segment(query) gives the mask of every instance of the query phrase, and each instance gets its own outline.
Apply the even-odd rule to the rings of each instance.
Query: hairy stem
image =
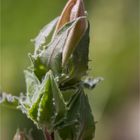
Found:
[[[48,130],[46,129],[48,128],[44,128],[44,134],[45,140],[54,140],[53,132],[52,134],[49,134]]]

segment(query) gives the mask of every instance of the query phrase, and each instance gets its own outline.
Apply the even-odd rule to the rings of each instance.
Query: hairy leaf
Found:
[[[36,94],[33,95],[32,100],[32,104],[29,110],[28,111],[28,117],[32,119],[38,126],[42,128],[46,126],[50,132],[51,131],[52,131],[54,125],[57,119],[57,121],[63,119],[63,116],[65,113],[66,108],[64,100],[62,95],[60,91],[57,86],[57,84],[54,79],[53,75],[51,71],[48,71],[44,79],[39,87],[39,89]]]
[[[34,97],[35,93],[36,95],[39,89],[40,83],[38,79],[37,78],[34,73],[26,70],[25,72],[24,70],[25,75],[26,87],[27,97],[31,105],[33,101],[33,95]]]
[[[75,94],[69,103],[68,108],[69,106],[69,109],[67,113],[65,121],[60,125],[59,124],[58,132],[63,140],[71,139],[78,140],[91,140],[93,138],[95,129],[95,125],[94,121],[90,107],[88,100],[87,95],[86,96],[84,92],[81,88],[79,89],[78,89],[76,94]]]
[[[47,37],[48,37],[56,25],[57,21],[58,21],[58,17],[56,18],[44,27],[43,28],[38,35],[33,41],[35,42],[35,52],[33,53],[37,54],[41,48],[46,42]]]
[[[13,96],[10,94],[4,93],[0,93],[0,105],[10,108],[15,109],[17,109],[17,107],[19,104],[19,98],[15,96]]]

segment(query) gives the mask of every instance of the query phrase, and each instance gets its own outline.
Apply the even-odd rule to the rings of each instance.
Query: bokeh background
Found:
[[[138,28],[139,10],[139,5],[138,0],[85,0],[86,7],[91,26],[90,34],[91,38],[90,49],[90,59],[92,60],[89,64],[90,69],[89,74],[94,77],[102,76],[105,80],[92,91],[87,91],[94,116],[97,122],[96,127],[96,135],[95,140],[139,140],[140,136],[140,115],[139,111],[140,107],[139,101],[138,68],[138,58],[139,54],[138,43],[139,32]],[[0,10],[1,11],[0,18],[0,72],[0,90],[17,95],[21,92],[25,93],[25,86],[23,70],[30,64],[27,54],[33,51],[33,44],[29,41],[36,36],[41,28],[47,23],[60,14],[67,0],[0,0],[1,5]],[[0,140],[11,140],[16,131],[17,128],[26,129],[27,132],[31,127],[33,129],[35,140],[43,140],[41,132],[38,132],[33,124],[23,115],[18,111],[3,107],[0,107]]]

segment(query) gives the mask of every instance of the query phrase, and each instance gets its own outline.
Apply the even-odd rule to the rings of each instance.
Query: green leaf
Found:
[[[19,104],[19,98],[15,96],[13,96],[10,94],[5,93],[1,93],[0,96],[0,105],[6,107],[13,109],[17,109],[17,107]]]
[[[32,104],[29,110],[28,111],[28,117],[32,119],[37,126],[42,127],[40,128],[47,127],[49,131],[52,131],[54,124],[56,121],[56,120],[58,121],[62,119],[66,109],[65,103],[62,95],[58,87],[57,88],[57,84],[54,79],[53,75],[51,71],[48,71],[46,75],[40,86],[39,90],[37,94],[34,94]]]
[[[61,120],[61,117],[62,119],[67,109],[66,108],[66,104],[63,96],[62,93],[59,88],[57,83],[54,78],[54,77],[51,71],[50,72],[50,78],[52,91],[53,95],[53,99],[55,107],[56,115],[55,113],[56,116],[55,123],[60,120]]]
[[[79,101],[80,105],[79,112],[80,110],[79,123],[79,132],[77,134],[77,140],[81,139],[84,140],[89,140],[93,139],[95,131],[95,124],[91,109],[89,103],[87,95],[85,94],[83,90],[80,92],[82,92]]]
[[[54,108],[52,98],[53,100],[53,95],[52,93],[50,80],[49,75],[49,73],[47,73],[43,81],[40,86],[40,88],[37,94],[36,95],[34,94],[33,98],[33,102],[31,107],[28,112],[29,117],[39,126],[42,124],[45,125],[47,124],[47,126],[50,130],[51,128],[51,124],[52,120],[51,119],[53,115],[54,117]],[[44,112],[45,110],[45,114]],[[43,117],[44,116],[46,117]]]
[[[26,86],[27,98],[29,101],[31,105],[33,101],[33,97],[36,93],[37,95],[37,93],[39,89],[40,83],[38,79],[37,78],[34,73],[27,70],[25,72],[24,70],[25,76]]]
[[[69,106],[69,109],[67,113],[65,121],[60,125],[59,124],[58,132],[62,139],[65,140],[69,139],[80,140],[80,139],[85,140],[90,140],[94,137],[95,125],[94,120],[90,107],[88,99],[83,90],[80,88],[77,92],[73,97],[69,103],[68,108]]]
[[[29,57],[31,61],[31,66],[29,68],[30,70],[34,72],[34,73],[37,77],[39,80],[40,81],[42,81],[45,75],[48,71],[49,70],[47,66],[46,65],[46,58],[43,58],[43,56],[35,55],[33,55],[29,54]]]
[[[41,51],[42,48],[41,47],[45,44],[48,37],[56,25],[57,21],[58,21],[58,17],[56,18],[44,27],[43,28],[38,35],[33,41],[35,42],[35,52],[33,53],[37,54],[40,50]]]
[[[69,87],[65,89],[61,89],[61,91],[65,100],[66,104],[70,104],[69,103],[72,97],[76,94],[77,90],[75,87]]]

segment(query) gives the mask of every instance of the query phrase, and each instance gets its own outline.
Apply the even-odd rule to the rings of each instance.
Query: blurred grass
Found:
[[[100,76],[104,77],[105,80],[93,91],[89,91],[89,97],[92,108],[95,115],[95,120],[98,121],[95,140],[113,140],[110,135],[112,127],[111,121],[113,114],[119,113],[120,108],[127,102],[135,101],[138,96],[138,36],[138,0],[119,0],[115,1],[107,0],[108,1],[100,0],[89,0],[85,1],[91,25],[91,30],[90,57],[91,61],[89,74],[95,77]],[[67,0],[55,1],[43,0],[39,1],[35,0],[1,0],[1,28],[0,35],[1,33],[0,42],[0,90],[16,94],[21,92],[25,92],[25,85],[23,71],[30,63],[27,54],[33,51],[33,45],[30,41],[30,39],[34,38],[42,27],[47,23],[60,14],[61,11]],[[29,120],[28,122],[26,117],[19,113],[14,111],[10,111],[9,109],[1,108],[0,111],[0,139],[5,140],[11,140],[15,132],[17,127],[26,128],[31,128],[33,124]]]

